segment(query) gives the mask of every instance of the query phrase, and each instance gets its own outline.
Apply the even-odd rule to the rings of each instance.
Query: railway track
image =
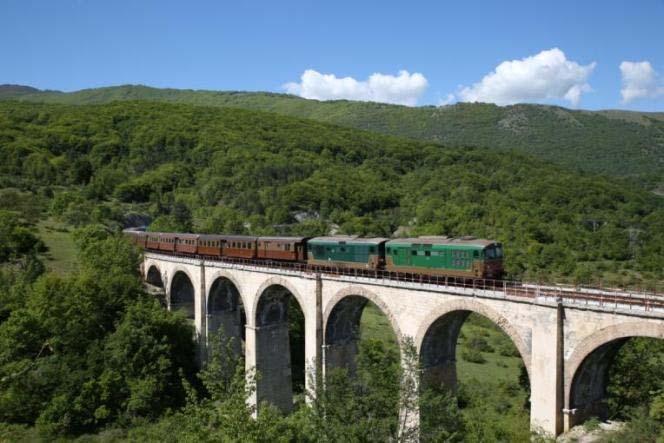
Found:
[[[544,298],[571,302],[575,304],[593,305],[607,308],[618,307],[629,309],[636,307],[649,311],[654,310],[664,310],[664,295],[651,292],[563,285],[546,285],[510,280],[499,280],[445,276],[434,276],[425,274],[393,272],[377,270],[330,267],[294,262],[211,256],[195,254],[185,254],[145,248],[145,252],[184,258],[221,262],[225,263],[325,275],[359,277],[451,287],[500,292],[506,296],[529,299],[537,299]]]

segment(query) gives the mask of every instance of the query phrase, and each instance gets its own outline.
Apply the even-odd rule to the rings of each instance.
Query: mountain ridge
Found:
[[[572,169],[594,173],[633,178],[652,189],[662,184],[661,178],[664,174],[664,112],[644,112],[608,109],[596,111],[570,109],[558,106],[538,104],[519,104],[502,107],[484,103],[461,103],[439,107],[431,106],[411,107],[380,103],[343,100],[325,101],[310,100],[287,94],[267,92],[219,91],[166,88],[161,89],[142,85],[121,85],[67,92],[26,89],[6,91],[0,85],[0,100],[12,100],[72,104],[100,104],[114,101],[141,100],[267,111],[391,135],[458,146],[471,146],[519,150]]]

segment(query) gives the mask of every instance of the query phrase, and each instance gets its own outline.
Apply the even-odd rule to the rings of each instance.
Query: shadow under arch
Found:
[[[226,276],[220,275],[214,279],[210,287],[206,304],[207,310],[207,327],[208,347],[215,341],[214,336],[221,336],[223,339],[232,341],[231,345],[238,356],[244,353],[246,317],[243,301],[239,290],[234,282]]]
[[[283,284],[274,283],[262,286],[256,303],[254,320],[257,381],[256,386],[256,395],[258,404],[265,402],[271,403],[283,412],[290,412],[293,408],[293,392],[304,391],[305,375],[305,336],[304,332],[305,322],[305,312],[296,294]]]
[[[616,356],[625,343],[631,338],[641,337],[646,338],[664,339],[664,324],[640,323],[630,322],[604,328],[582,341],[575,349],[565,364],[565,407],[570,413],[566,427],[570,428],[594,416],[606,420],[608,413],[607,403],[607,387],[609,383],[609,371]]]
[[[351,375],[356,372],[356,359],[358,352],[358,346],[360,338],[360,323],[365,308],[369,302],[373,303],[388,320],[391,327],[391,331],[395,336],[399,352],[401,353],[402,335],[394,316],[384,302],[374,293],[364,288],[351,286],[343,289],[336,294],[329,302],[323,317],[324,325],[324,363],[326,371],[336,368],[346,368]]]
[[[488,319],[510,338],[511,342],[516,348],[526,369],[529,380],[531,373],[531,352],[525,341],[507,319],[490,307],[480,302],[473,300],[454,300],[440,306],[431,312],[418,330],[415,343],[419,354],[423,372],[423,378],[432,377],[432,381],[441,382],[451,387],[455,387],[457,383],[456,366],[456,348],[460,330],[466,320],[471,313],[477,314]]]
[[[183,311],[189,320],[195,320],[195,292],[194,287],[190,278],[186,272],[179,270],[174,275],[170,284],[169,299],[169,307],[171,311]]]
[[[161,273],[157,266],[153,264],[149,268],[146,275],[146,282],[151,285],[160,288],[164,289],[164,285]]]

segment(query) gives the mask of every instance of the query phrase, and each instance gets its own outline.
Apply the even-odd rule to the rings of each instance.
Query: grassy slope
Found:
[[[525,151],[564,166],[592,172],[623,176],[649,176],[651,184],[656,184],[658,175],[664,173],[664,113],[641,113],[622,111],[575,111],[559,107],[538,105],[519,105],[503,107],[487,104],[460,104],[444,107],[424,107],[412,108],[394,105],[345,101],[319,102],[282,94],[202,91],[151,88],[143,86],[121,86],[84,90],[71,93],[43,92],[27,92],[17,95],[16,91],[0,92],[0,98],[79,104],[105,103],[110,101],[139,99],[262,110],[411,138],[427,140],[462,146],[466,145]]]
[[[470,401],[462,410],[467,417],[486,417],[485,407],[500,411],[500,420],[516,430],[527,431],[529,424],[529,413],[525,405],[529,394],[518,383],[522,361],[520,357],[500,355],[499,348],[510,348],[516,355],[517,351],[507,335],[488,320],[472,313],[461,328],[456,354],[457,373],[460,390],[466,392],[460,396]],[[389,346],[396,346],[396,339],[388,319],[374,303],[368,303],[361,317],[360,332],[361,340],[381,340]],[[469,349],[468,340],[474,336],[482,336],[494,348],[494,352],[482,352],[485,363],[475,363],[467,361],[461,355]],[[479,398],[482,404],[476,404]]]
[[[48,248],[48,252],[45,256],[45,263],[48,270],[62,276],[68,274],[74,270],[76,266],[76,252],[70,228],[51,219],[47,219],[40,222],[37,227],[39,236],[46,244]]]

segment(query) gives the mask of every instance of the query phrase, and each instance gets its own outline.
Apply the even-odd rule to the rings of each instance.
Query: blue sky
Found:
[[[492,101],[501,104],[522,101],[552,103],[589,109],[616,108],[664,111],[664,0],[608,1],[503,1],[499,2],[387,1],[282,2],[202,1],[0,0],[0,83],[15,83],[65,91],[127,83],[191,89],[286,91],[315,98],[347,97],[412,104],[438,104],[457,101]],[[496,72],[497,65],[515,59],[517,63],[504,65]],[[628,64],[620,68],[621,62],[647,62]]]

